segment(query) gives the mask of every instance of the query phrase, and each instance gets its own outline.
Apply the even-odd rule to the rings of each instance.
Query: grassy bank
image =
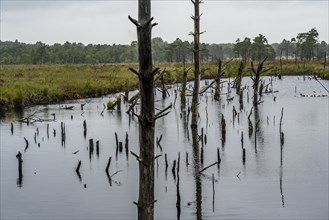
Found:
[[[101,64],[97,65],[4,65],[0,66],[0,109],[21,109],[29,105],[56,103],[65,100],[99,96],[115,92],[136,89],[138,84],[138,80],[136,76],[128,70],[128,66],[137,69],[137,64],[122,64],[104,65]],[[283,61],[282,66],[282,71],[279,61],[265,63],[267,67],[274,67],[266,74],[271,74],[275,75],[279,74],[286,75],[317,75],[329,79],[329,68],[324,71],[323,64],[314,62],[310,63],[304,63],[300,62],[296,64],[292,61]],[[183,65],[176,63],[163,64],[157,65],[162,69],[166,68],[166,74],[165,76],[166,82],[180,82],[182,79]],[[216,63],[208,63],[202,64],[202,69],[205,70],[203,74],[203,78],[211,78],[217,71]],[[237,72],[239,61],[232,61],[227,66],[225,70],[225,75],[234,77]],[[192,80],[193,74],[193,69],[190,70],[188,78]],[[249,76],[248,70],[250,65],[246,67],[245,75]],[[187,65],[192,68],[192,63]]]

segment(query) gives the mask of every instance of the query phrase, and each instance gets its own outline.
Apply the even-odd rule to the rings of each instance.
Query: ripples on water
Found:
[[[300,77],[284,77],[282,80],[273,79],[273,89],[279,93],[263,94],[264,103],[255,108],[251,117],[252,122],[260,121],[256,137],[248,138],[248,115],[251,109],[252,91],[249,79],[242,79],[247,88],[244,92],[244,109],[240,112],[238,100],[233,89],[234,100],[228,103],[225,94],[221,96],[221,102],[214,101],[211,93],[204,94],[201,98],[200,108],[199,135],[202,127],[207,137],[207,143],[202,146],[201,141],[197,150],[193,149],[191,130],[184,119],[185,112],[181,112],[179,94],[170,115],[156,121],[156,136],[164,135],[161,141],[162,150],[156,146],[156,155],[163,154],[155,163],[155,219],[177,219],[177,193],[179,189],[181,208],[179,216],[183,219],[269,219],[303,218],[308,219],[328,219],[328,97],[300,97],[300,93],[307,95],[327,93],[318,82]],[[137,211],[133,203],[138,197],[138,162],[130,153],[126,154],[125,148],[116,155],[115,131],[124,147],[126,132],[129,136],[129,150],[138,154],[138,126],[137,119],[130,118],[125,112],[127,105],[122,105],[122,112],[112,111],[105,111],[102,117],[103,104],[112,96],[100,98],[74,101],[63,105],[74,105],[74,110],[59,110],[59,105],[39,106],[30,108],[23,112],[25,116],[41,109],[48,109],[37,115],[42,118],[53,118],[52,114],[56,114],[56,121],[28,125],[14,121],[22,116],[8,114],[1,122],[1,218],[59,219],[136,219]],[[159,91],[156,97],[156,107],[160,109],[174,102],[176,86],[169,90],[170,97],[162,101]],[[279,122],[282,106],[284,110],[282,130],[285,136],[283,150],[282,165],[280,159]],[[21,183],[17,182],[18,175],[16,154],[19,150],[23,155],[23,177]],[[178,156],[180,151],[179,188],[171,170],[173,162]],[[213,166],[199,175],[195,167],[203,168],[217,161],[217,148],[220,148],[221,163],[219,167]],[[91,138],[100,145],[99,156],[95,152],[89,157],[88,145]],[[220,122],[222,113],[226,121],[226,140],[222,146]],[[122,171],[113,176],[111,184],[104,170],[111,155],[112,159],[109,171],[110,175],[122,169]],[[66,136],[65,146],[61,145],[60,123],[65,122]],[[246,163],[242,163],[241,132],[243,132]],[[80,170],[81,181],[75,171],[79,160],[83,161]],[[236,117],[233,122],[233,105],[239,114],[239,123]],[[87,136],[83,136],[83,120],[87,122]],[[167,154],[169,166],[166,174],[164,154]],[[29,141],[29,146],[24,153],[25,144],[24,137]],[[86,103],[83,112],[80,108],[81,103]],[[203,148],[203,164],[199,158]],[[37,128],[39,132],[35,143],[34,138]],[[213,195],[212,174],[215,178]],[[329,87],[328,81],[321,81],[325,86]],[[15,132],[11,135],[11,121]],[[47,124],[49,124],[49,139],[47,133]],[[186,165],[186,153],[188,153],[188,165]],[[246,103],[249,92],[250,103]],[[223,89],[224,94],[227,90],[227,84]],[[267,84],[270,78],[265,77]]]

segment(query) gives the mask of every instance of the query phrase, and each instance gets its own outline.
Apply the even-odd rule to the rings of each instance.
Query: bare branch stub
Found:
[[[140,78],[140,73],[136,70],[130,67],[128,69],[135,74]]]
[[[128,16],[128,19],[138,28],[142,27],[141,26],[136,19],[135,19],[130,16]]]

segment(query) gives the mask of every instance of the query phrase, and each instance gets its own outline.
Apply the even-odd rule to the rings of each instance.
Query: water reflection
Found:
[[[177,152],[181,152],[184,157],[183,169],[176,173],[175,183],[167,166],[159,161],[156,174],[156,193],[159,203],[156,207],[154,219],[198,219],[207,218],[212,219],[245,218],[250,219],[272,217],[278,210],[282,219],[297,218],[320,218],[327,219],[327,166],[327,123],[322,122],[327,116],[323,110],[328,99],[320,98],[299,98],[288,96],[289,89],[294,87],[281,83],[277,101],[274,103],[269,95],[264,95],[264,103],[258,106],[250,118],[254,127],[252,138],[248,138],[248,116],[252,103],[248,104],[244,96],[244,109],[239,112],[237,97],[227,105],[226,97],[222,96],[222,103],[211,102],[210,96],[207,103],[205,97],[201,97],[200,112],[202,126],[209,123],[207,137],[203,150],[205,166],[216,159],[216,150],[221,148],[221,119],[222,113],[227,121],[225,151],[218,151],[222,162],[215,175],[222,180],[216,186],[216,194],[211,191],[211,172],[208,176],[197,173],[203,168],[201,161],[202,145],[196,132],[203,133],[196,129],[189,133],[190,129],[187,118],[188,111],[173,110],[164,121],[157,124],[157,136],[163,135],[161,147],[156,147],[159,154],[161,149],[167,154],[171,170],[175,154],[178,168]],[[105,111],[103,117],[99,114],[101,109],[95,109],[104,100],[94,99],[85,108],[85,118],[81,115],[80,104],[78,111],[58,111],[58,107],[53,107],[58,122],[49,122],[49,132],[47,123],[26,124],[12,121],[1,121],[1,211],[1,218],[78,218],[99,219],[110,218],[137,219],[137,212],[131,205],[138,191],[138,163],[133,156],[128,157],[130,151],[138,152],[137,117],[131,121],[128,127],[129,114],[122,113],[120,122],[116,112]],[[108,174],[103,172],[109,155],[115,160],[116,149],[114,132],[119,132],[123,146],[121,153],[117,147],[118,160],[110,169]],[[284,132],[288,138],[283,149],[280,153],[279,131],[280,107],[285,106]],[[17,172],[17,159],[13,157],[19,151],[23,153],[24,177]],[[67,139],[65,148],[61,148],[61,121],[65,122]],[[80,174],[71,173],[75,169],[78,158],[87,162]],[[92,137],[95,141],[93,158],[89,164],[89,141]],[[232,106],[241,114],[236,118],[234,128],[232,124]],[[83,137],[83,122],[86,118],[89,129],[85,140]],[[246,150],[247,160],[244,166],[241,160],[241,146]],[[173,101],[173,97],[168,97],[166,103],[157,102],[158,109]],[[124,137],[127,131],[129,135],[129,148],[126,148]],[[24,136],[31,143],[24,154],[25,145]],[[39,127],[40,133],[35,144],[33,137]],[[38,142],[44,137],[43,147],[37,148]],[[79,193],[84,184],[88,184],[89,189]],[[101,141],[102,149],[97,150],[97,140]],[[28,114],[37,110],[37,107],[24,112]],[[123,170],[122,174],[112,176],[119,169]],[[84,201],[84,205],[77,205],[76,200]],[[33,207],[41,207],[35,215]],[[52,205],[46,204],[39,201],[52,201]],[[121,184],[115,180],[123,181],[122,187],[116,187]],[[12,122],[14,131],[12,135],[10,122]],[[44,176],[32,175],[36,171]],[[257,131],[254,124],[260,121]],[[115,197],[115,205],[107,206],[112,202]],[[299,84],[298,90],[306,92]],[[54,189],[50,191],[46,188],[50,185]],[[53,186],[54,180],[61,180]],[[24,190],[16,190],[24,185]],[[210,117],[208,123],[205,113]],[[63,207],[63,198],[67,199]],[[285,82],[289,79],[272,83]],[[69,120],[72,113],[74,120]],[[31,206],[24,205],[31,201]],[[256,144],[257,156],[254,154]],[[79,151],[78,155],[70,153]]]
[[[176,198],[177,196],[176,203],[177,215],[177,219],[180,219],[181,213],[181,204],[180,187],[180,177],[179,173],[180,165],[180,154],[179,152],[177,167],[177,175],[176,192]]]
[[[195,187],[196,193],[195,191],[196,201],[196,217],[198,220],[202,219],[202,184],[201,177],[199,171],[201,167],[200,162],[199,144],[199,140],[197,131],[197,127],[192,127],[191,130],[192,135],[193,159],[193,166],[194,170],[193,172],[195,183]]]

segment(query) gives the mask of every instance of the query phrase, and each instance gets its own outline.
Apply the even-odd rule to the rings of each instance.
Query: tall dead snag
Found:
[[[194,16],[190,17],[194,20],[194,33],[190,34],[194,36],[194,46],[193,50],[194,58],[194,84],[192,102],[191,106],[192,116],[191,127],[197,127],[198,115],[199,98],[200,82],[200,35],[203,33],[200,33],[200,16],[199,7],[202,1],[198,0],[191,0],[191,1],[194,5]]]
[[[18,154],[17,153],[16,157],[18,161],[18,171],[19,175],[17,180],[17,184],[20,188],[22,185],[23,176],[22,171],[22,164],[23,162],[22,155],[19,151]]]
[[[186,93],[187,79],[188,73],[191,68],[186,69],[185,62],[183,64],[184,68],[183,69],[183,79],[182,86],[180,94],[181,100],[181,107],[182,109],[185,108],[186,104]]]
[[[152,24],[153,17],[151,17],[151,0],[138,0],[138,21],[128,16],[129,20],[137,27],[138,49],[139,59],[139,71],[130,68],[130,70],[138,76],[139,80],[140,103],[139,130],[139,134],[140,154],[137,158],[139,162],[139,196],[138,203],[134,202],[138,208],[138,219],[142,220],[154,219],[154,203],[156,202],[154,199],[154,147],[155,143],[154,138],[155,116],[154,105],[154,75],[159,69],[152,70],[152,60],[151,37],[152,27],[156,25],[156,23]]]
[[[251,61],[251,65],[252,71],[254,75],[254,78],[252,75],[251,78],[253,82],[254,97],[253,98],[253,104],[256,105],[260,103],[258,99],[259,88],[259,84],[261,80],[260,79],[261,74],[262,74],[270,70],[272,68],[270,68],[263,70],[263,66],[265,61],[266,61],[267,57],[265,57],[263,61],[261,61],[258,65],[257,70],[254,68],[253,61]]]
[[[220,96],[220,81],[222,73],[222,62],[220,58],[218,61],[218,68],[216,81],[216,85],[215,90],[214,99],[218,101]]]
[[[242,60],[240,63],[240,65],[238,71],[238,75],[236,79],[235,78],[235,83],[234,87],[236,88],[236,94],[238,94],[239,95],[241,91],[241,88],[242,76],[244,68],[244,64]]]

